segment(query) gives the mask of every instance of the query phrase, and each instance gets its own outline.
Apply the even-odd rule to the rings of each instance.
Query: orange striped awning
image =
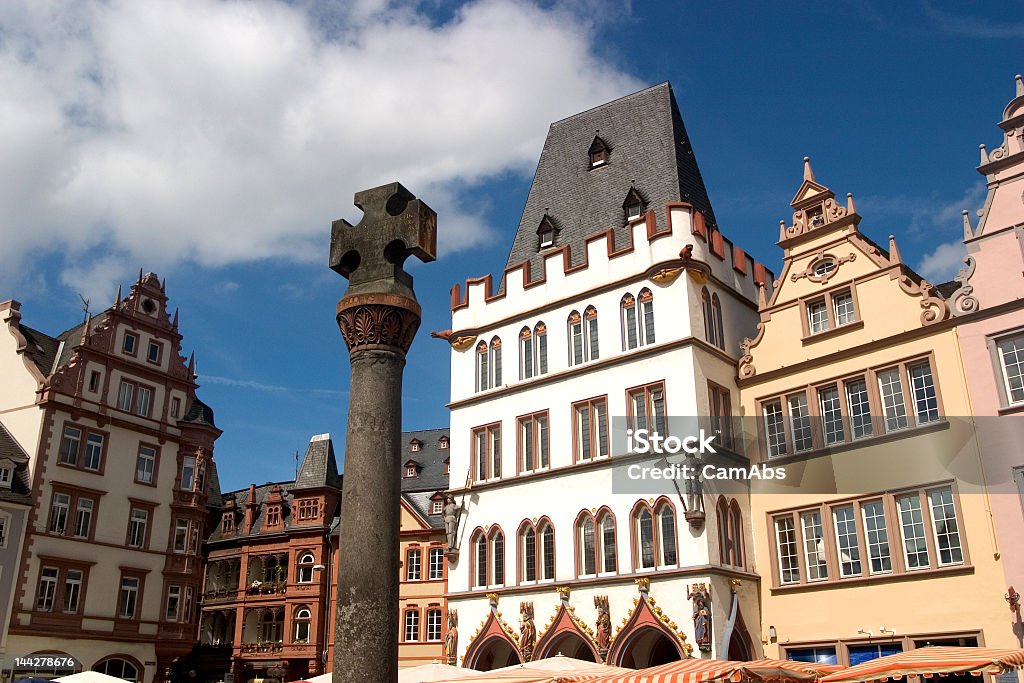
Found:
[[[986,673],[997,674],[1024,666],[1024,649],[990,649],[970,647],[931,646],[916,649],[867,661],[823,678],[821,683],[863,683],[893,679],[898,680],[907,676],[920,675],[927,678],[937,674],[968,673],[979,675]]]
[[[773,683],[815,683],[826,673],[834,671],[836,667],[811,663],[768,659],[743,662],[739,661],[698,659],[694,658],[674,662],[621,675],[613,675],[598,679],[597,683],[737,683],[743,681],[761,681]]]

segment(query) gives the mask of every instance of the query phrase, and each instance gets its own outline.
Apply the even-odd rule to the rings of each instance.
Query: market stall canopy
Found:
[[[900,679],[906,676],[917,675],[928,677],[936,674],[969,673],[980,675],[984,673],[997,674],[1024,667],[1024,649],[990,649],[970,647],[929,646],[870,660],[827,676],[820,683],[857,683]]]
[[[474,672],[473,676],[459,680],[467,683],[583,683],[631,673],[633,670],[557,655],[552,657],[484,672]],[[437,683],[449,683],[447,679]]]
[[[435,662],[419,666],[399,670],[398,677],[398,683],[432,683],[445,680],[463,679],[476,676],[481,672],[470,669],[461,668]]]
[[[54,681],[58,681],[62,683],[125,683],[125,680],[95,671],[87,670],[81,672],[54,679]]]
[[[743,681],[752,681],[776,683],[815,683],[827,673],[835,671],[842,667],[803,662],[765,659],[744,662],[739,661],[700,659],[693,658],[630,672],[624,675],[615,675],[599,679],[596,683],[737,683]]]

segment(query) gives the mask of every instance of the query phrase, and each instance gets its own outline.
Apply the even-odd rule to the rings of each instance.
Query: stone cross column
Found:
[[[350,353],[351,381],[345,452],[339,554],[337,614],[333,668],[333,683],[392,683],[397,680],[401,429],[401,390],[405,357],[420,324],[420,308],[412,288],[412,278],[401,267],[410,253],[427,262],[436,258],[436,214],[398,182],[356,193],[355,204],[365,213],[356,227],[341,219],[332,224],[330,267],[349,280],[349,287],[337,306],[337,323]]]

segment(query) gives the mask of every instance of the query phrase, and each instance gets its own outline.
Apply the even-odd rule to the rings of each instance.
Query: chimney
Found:
[[[245,513],[244,528],[246,533],[250,532],[255,521],[256,517],[258,504],[255,500],[256,489],[254,484],[250,484],[248,500],[247,500]]]

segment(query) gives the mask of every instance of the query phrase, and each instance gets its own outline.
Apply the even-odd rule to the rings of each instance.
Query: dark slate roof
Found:
[[[44,376],[48,376],[52,370],[58,349],[60,344],[59,340],[27,326],[19,324],[19,331],[26,339],[28,346],[26,350],[30,355],[31,359]]]
[[[218,472],[216,463],[211,461],[208,466],[207,477],[208,484],[207,489],[208,498],[207,503],[207,507],[220,508],[223,503]]]
[[[412,478],[403,476],[401,490],[405,492],[423,491],[431,493],[448,489],[449,477],[446,473],[445,460],[449,458],[450,450],[437,448],[440,437],[449,437],[449,429],[437,429],[402,432],[402,445],[403,451],[401,459],[403,463],[413,459],[417,464],[417,476]],[[423,443],[418,452],[411,452],[409,443],[415,439]]]
[[[516,236],[508,257],[508,267],[530,259],[532,280],[540,276],[542,261],[538,254],[538,227],[546,211],[559,229],[554,246],[570,245],[573,265],[581,263],[585,255],[584,242],[585,237],[614,228],[616,248],[627,245],[629,232],[625,226],[623,203],[633,185],[645,200],[647,207],[659,211],[667,201],[686,201],[704,214],[709,227],[716,227],[714,214],[670,85],[666,82],[554,123],[550,127]],[[591,169],[588,151],[596,136],[600,136],[611,149],[608,164]]]
[[[204,403],[197,397],[193,397],[186,413],[180,422],[187,423],[210,426],[216,428],[213,409]]]
[[[0,487],[0,501],[16,503],[26,505],[32,505],[32,499],[28,473],[28,462],[29,456],[2,424],[0,422],[0,457],[10,459],[15,462],[15,470],[10,489]]]
[[[430,511],[431,505],[431,498],[435,492],[427,491],[404,493],[402,495],[406,501],[423,519],[427,521],[430,527],[435,529],[444,528],[444,522],[443,515],[432,515]]]
[[[329,434],[314,436],[310,441],[306,453],[294,484],[294,489],[303,489],[327,486],[336,488],[340,487],[340,478],[332,440]]]

